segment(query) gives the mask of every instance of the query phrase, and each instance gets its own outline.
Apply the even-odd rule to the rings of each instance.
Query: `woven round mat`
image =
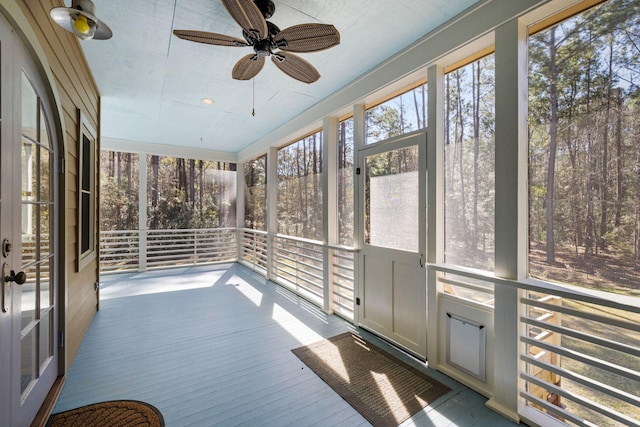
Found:
[[[75,409],[51,415],[46,425],[48,427],[131,427],[135,426],[164,427],[164,419],[158,409],[151,405],[143,402],[128,400],[119,400],[98,403],[85,406]]]

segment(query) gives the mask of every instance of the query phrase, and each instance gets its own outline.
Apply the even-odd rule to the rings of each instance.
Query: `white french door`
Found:
[[[359,153],[361,174],[360,185],[362,219],[360,233],[362,237],[360,256],[361,268],[359,319],[360,325],[392,341],[422,358],[426,358],[427,301],[425,259],[426,211],[426,173],[425,168],[426,132],[418,132],[362,148]]]
[[[57,174],[56,174],[53,136],[50,125],[52,114],[44,82],[22,44],[7,22],[0,16],[0,163],[0,230],[2,274],[0,278],[0,399],[1,425],[20,426],[30,425],[58,375],[57,314],[56,248],[57,236],[55,232]]]

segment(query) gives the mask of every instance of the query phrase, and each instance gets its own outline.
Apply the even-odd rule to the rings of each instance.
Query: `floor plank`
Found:
[[[246,425],[275,426],[328,426],[333,425],[370,426],[366,420],[299,360],[290,350],[355,328],[339,317],[327,315],[313,305],[238,264],[223,265],[112,275],[101,277],[101,309],[95,317],[70,369],[63,389],[54,409],[58,412],[100,401],[119,399],[141,400],[155,405],[162,413],[168,426],[223,426]],[[486,408],[486,399],[363,331],[358,330],[363,335],[448,385],[453,390],[405,422],[402,426],[505,426],[514,424]]]

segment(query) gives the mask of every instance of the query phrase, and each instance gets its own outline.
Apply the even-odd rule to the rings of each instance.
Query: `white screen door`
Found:
[[[0,84],[1,106],[0,155],[2,167],[0,174],[0,228],[2,276],[0,297],[0,379],[0,411],[10,426],[29,426],[58,375],[57,344],[57,303],[56,268],[55,197],[56,179],[52,138],[50,124],[51,112],[42,80],[20,41],[4,19],[0,18]]]
[[[418,356],[426,357],[426,273],[424,262],[426,224],[425,163],[426,133],[418,132],[366,147],[360,151],[360,162],[363,179],[360,180],[363,212],[361,228],[361,262],[362,266],[359,317],[361,325],[407,349]]]

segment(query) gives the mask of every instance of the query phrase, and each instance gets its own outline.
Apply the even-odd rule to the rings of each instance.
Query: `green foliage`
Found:
[[[640,223],[640,125],[637,112],[640,70],[640,19],[638,2],[631,0],[611,0],[529,38],[529,122],[530,242],[546,243],[547,262],[555,263],[554,247],[561,248],[572,246],[584,265],[589,265],[591,259],[602,254],[615,254],[614,258],[621,268],[640,268],[640,244],[638,238]],[[541,275],[543,271],[536,265],[530,274]],[[556,275],[553,280],[563,280],[562,275]]]

